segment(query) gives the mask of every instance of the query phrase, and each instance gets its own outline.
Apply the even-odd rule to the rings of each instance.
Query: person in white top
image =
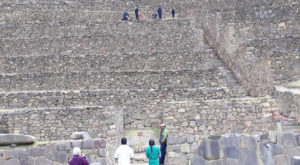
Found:
[[[121,140],[121,146],[118,147],[115,153],[114,157],[115,159],[118,163],[118,165],[130,165],[131,158],[132,160],[134,156],[133,150],[127,145],[127,140],[124,136]]]

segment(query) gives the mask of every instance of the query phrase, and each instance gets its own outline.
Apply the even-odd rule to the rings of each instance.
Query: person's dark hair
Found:
[[[124,136],[121,140],[121,144],[124,145],[128,144],[127,143],[127,140]]]
[[[149,140],[149,145],[151,148],[151,154],[153,151],[153,146],[155,145],[155,141],[152,139]]]

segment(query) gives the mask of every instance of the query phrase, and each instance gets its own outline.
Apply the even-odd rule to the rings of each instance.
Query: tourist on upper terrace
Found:
[[[137,6],[135,9],[136,20],[138,21],[139,19],[139,10]]]
[[[159,158],[161,153],[159,148],[156,145],[155,147],[155,142],[152,138],[149,142],[149,146],[146,150],[146,155],[149,160],[149,165],[159,165]]]
[[[130,165],[131,158],[132,160],[134,156],[133,150],[127,145],[127,140],[124,136],[121,140],[121,146],[118,147],[115,153],[114,157],[115,159],[118,163],[118,165]]]
[[[163,165],[165,160],[166,151],[167,145],[168,133],[168,129],[167,131],[166,126],[165,124],[161,124],[160,127],[161,131],[160,134],[160,138],[159,140],[160,144],[161,156],[159,161],[160,165]]]
[[[128,20],[129,15],[127,11],[124,11],[122,20],[124,21]]]
[[[157,13],[156,12],[152,14],[152,18],[155,19],[157,18]]]
[[[160,6],[157,11],[159,18],[160,19],[162,19],[162,8]]]
[[[174,19],[175,16],[175,12],[176,14],[174,7],[172,10],[172,16]]]
[[[81,152],[80,148],[76,147],[74,147],[73,152],[73,157],[69,164],[70,165],[89,165],[89,163],[87,159],[83,156],[81,156]]]

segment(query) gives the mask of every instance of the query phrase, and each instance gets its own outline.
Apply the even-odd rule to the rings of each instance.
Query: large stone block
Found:
[[[39,147],[37,147],[29,149],[29,155],[32,156],[36,157],[39,156],[43,156],[45,154],[44,149]]]
[[[194,157],[196,158],[193,158],[191,165],[206,165],[206,161],[203,159],[199,157]]]
[[[35,165],[53,165],[53,162],[45,157],[43,156],[39,157],[36,157],[35,160]]]
[[[200,145],[200,147],[198,149],[198,155],[208,160],[213,160],[220,159],[222,153],[221,152],[221,148],[220,143],[216,140],[204,140]]]
[[[186,157],[174,157],[176,158],[171,158],[167,160],[169,162],[166,164],[171,165],[180,165],[178,164],[183,165],[184,165],[188,164],[188,159],[187,161]]]
[[[182,136],[176,137],[170,136],[168,139],[168,144],[182,144],[186,142],[186,137]]]
[[[273,156],[274,164],[277,165],[290,165],[291,164],[291,160],[288,159],[290,158],[286,155],[282,155],[284,154],[280,155]]]
[[[14,158],[20,159],[21,158],[26,158],[24,157],[28,156],[29,153],[25,150],[27,149],[14,149],[10,151],[11,157]]]
[[[26,157],[21,159],[20,160],[20,165],[33,165],[34,163],[34,158],[32,157]]]
[[[227,135],[223,135],[219,140],[223,147],[237,147],[239,144],[239,137],[235,134],[225,134]]]
[[[292,157],[292,160],[291,165],[300,165],[300,156],[296,156]],[[299,153],[299,155],[300,155],[300,154]]]
[[[174,145],[168,145],[167,149],[169,153],[170,150],[171,151],[176,152],[180,152],[181,148],[181,145],[180,144],[176,144]]]
[[[298,135],[295,135],[296,141],[298,146],[300,146],[300,134],[296,134]]]
[[[106,146],[106,141],[104,140],[100,140],[96,139],[98,140],[94,140],[94,147],[97,148],[105,148]]]
[[[59,144],[57,146],[57,150],[60,151],[67,151],[71,150],[71,143],[69,142],[65,142],[67,143]]]
[[[0,145],[4,145],[17,144],[31,144],[35,142],[36,138],[32,136],[26,135],[21,135],[5,134],[0,134]]]
[[[246,149],[242,150],[241,151],[241,155],[238,161],[239,163],[239,165],[261,165],[259,161],[258,154],[257,156],[256,150]]]
[[[106,149],[102,148],[100,148],[98,153],[99,157],[105,157],[106,155]]]
[[[8,160],[3,162],[4,164],[5,165],[19,165],[20,164],[20,160],[18,159],[10,159]]]
[[[82,145],[82,149],[93,149],[94,147],[94,140],[90,139],[91,140],[83,140]]]
[[[54,155],[55,161],[62,163],[66,163],[67,161],[67,157],[68,157],[66,152],[62,151],[58,151],[53,153]]]
[[[284,148],[289,148],[294,147],[298,144],[296,144],[296,140],[294,134],[292,133],[278,133],[277,136],[277,144],[283,147]]]
[[[81,148],[82,146],[82,140],[75,140],[71,141],[71,144],[72,148],[77,147]]]
[[[227,147],[223,148],[224,155],[226,158],[237,159],[240,157],[241,153],[240,154],[240,149],[236,147]]]
[[[86,132],[82,131],[84,132],[73,132],[71,136],[71,139],[76,140],[82,139],[87,140],[88,139],[92,139],[89,134],[90,133]]]
[[[258,146],[257,142],[257,138],[254,136],[241,136],[239,139],[239,144],[240,148],[253,149],[257,149],[257,144]]]
[[[186,143],[184,144],[182,144],[181,147],[181,152],[184,153],[189,153],[190,151],[190,145]]]

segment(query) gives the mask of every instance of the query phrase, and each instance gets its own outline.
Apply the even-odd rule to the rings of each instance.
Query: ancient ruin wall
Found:
[[[90,164],[97,162],[102,164],[100,165],[107,165],[107,153],[106,149],[107,143],[105,140],[101,139],[90,140],[79,140],[65,141],[47,142],[43,144],[43,142],[39,142],[31,146],[23,146],[12,148],[9,150],[5,149],[5,147],[0,147],[0,160],[1,164],[10,165],[25,165],[23,164],[32,165],[59,165],[68,164],[68,162],[73,156],[72,151],[74,147],[80,147],[83,154],[85,154]]]

